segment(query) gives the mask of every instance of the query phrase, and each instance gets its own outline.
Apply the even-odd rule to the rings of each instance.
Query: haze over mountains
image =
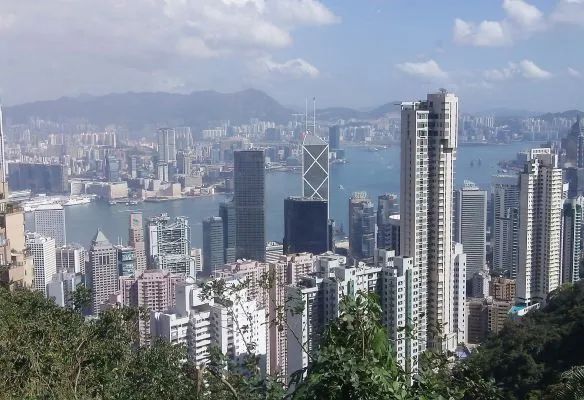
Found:
[[[123,93],[98,96],[85,95],[77,97],[64,97],[54,100],[28,103],[5,108],[6,119],[11,123],[22,123],[33,117],[55,121],[65,121],[78,120],[98,125],[115,124],[123,125],[133,128],[140,128],[145,125],[154,124],[184,125],[196,127],[206,127],[214,122],[229,120],[233,123],[244,123],[253,118],[284,123],[290,120],[292,114],[305,111],[284,106],[264,92],[252,89],[225,94],[212,91],[201,91],[188,94],[177,94],[160,92],[144,93]],[[368,111],[361,111],[349,108],[327,108],[317,110],[319,120],[357,119],[364,120],[376,119],[398,109],[392,102]]]
[[[234,124],[246,123],[252,118],[280,123],[286,123],[292,118],[292,114],[305,112],[300,107],[296,109],[284,106],[263,91],[248,89],[243,91],[232,93],[221,93],[214,91],[200,91],[189,94],[182,94],[159,92],[129,93],[118,93],[99,96],[85,95],[74,97],[63,97],[55,100],[41,101],[6,107],[5,116],[8,123],[23,123],[33,117],[60,122],[76,121],[103,126],[110,124],[121,125],[133,129],[140,129],[151,125],[188,126],[196,128],[206,128],[227,120]],[[398,101],[393,101],[368,110],[361,110],[345,107],[334,107],[317,109],[317,118],[324,121],[351,120],[369,121],[374,120],[399,111]],[[560,113],[538,113],[521,110],[498,109],[492,110],[487,114],[503,117],[523,117],[541,115],[547,119],[557,116],[562,117],[573,117],[584,114],[576,109]]]

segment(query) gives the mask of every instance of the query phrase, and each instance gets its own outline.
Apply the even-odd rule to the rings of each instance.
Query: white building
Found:
[[[46,295],[47,293],[47,284],[57,272],[56,264],[55,239],[51,237],[46,237],[36,232],[34,233],[27,233],[26,238],[26,245],[28,250],[33,257],[34,274],[33,283],[34,289],[39,291]]]
[[[51,204],[47,205],[40,205],[33,213],[35,231],[43,236],[54,238],[56,246],[60,247],[66,245],[66,236],[65,213],[63,206],[56,204]]]
[[[482,272],[486,263],[486,239],[487,205],[487,192],[478,188],[474,183],[466,181],[463,187],[455,191],[455,211],[454,240],[463,245],[466,256],[467,278],[470,279],[476,274]]]
[[[266,372],[267,354],[267,342],[266,309],[258,306],[255,300],[249,300],[245,289],[234,293],[228,298],[233,302],[233,306],[226,306],[211,299],[205,299],[201,297],[202,290],[193,283],[189,282],[182,284],[178,284],[176,288],[176,306],[172,312],[151,312],[151,334],[172,343],[181,343],[187,346],[189,360],[197,365],[206,365],[208,361],[211,347],[217,347],[235,363],[243,366],[249,354],[253,354],[260,358],[260,368]],[[227,285],[237,285],[240,281],[229,281]]]
[[[190,244],[190,228],[188,219],[184,217],[177,217],[173,220],[165,213],[158,216],[150,218],[147,224],[147,245],[150,264],[159,269],[168,270],[174,273],[180,273],[186,276],[195,277],[195,268],[194,261],[190,254],[191,249]]]
[[[557,155],[549,148],[531,149],[529,159],[526,163],[524,172],[520,176],[520,205],[519,240],[519,267],[517,275],[517,303],[528,305],[545,301],[547,294],[559,286],[560,282],[561,248],[561,228],[562,222],[563,192],[562,169],[558,167]]]
[[[55,303],[61,307],[69,307],[73,305],[72,300],[72,296],[78,285],[82,283],[82,276],[73,272],[68,272],[59,272],[53,275],[52,279],[47,284],[47,297],[54,300]]]
[[[392,348],[395,354],[396,359],[405,371],[411,372],[418,369],[418,351],[419,347],[417,337],[414,333],[415,326],[413,325],[414,309],[412,300],[413,290],[413,258],[394,257],[395,252],[381,249],[377,251],[376,263],[382,270],[381,295],[382,321],[388,332]],[[407,334],[410,328],[412,330],[411,334]]]
[[[326,276],[320,277],[315,275],[302,277],[296,284],[286,287],[286,295],[287,303],[286,307],[287,335],[287,376],[290,377],[294,372],[304,368],[308,365],[310,356],[318,348],[325,326],[339,316],[341,300],[346,296],[355,296],[359,293],[378,292],[382,271],[382,267],[370,267],[360,262],[356,267],[341,266],[330,269]]]
[[[453,286],[451,280],[454,263],[452,236],[454,165],[456,156],[458,125],[458,99],[453,93],[442,92],[428,95],[426,101],[402,103],[401,120],[401,136],[400,256],[413,258],[413,321],[417,329],[419,352],[424,351],[427,346],[439,350],[455,350],[458,340],[455,324]]]
[[[56,248],[56,255],[57,271],[62,272],[73,272],[79,274],[85,274],[86,250],[80,245],[72,244]]]
[[[87,268],[88,266],[87,276],[91,287],[92,303],[92,313],[96,315],[107,307],[110,296],[114,295],[118,289],[118,270],[117,249],[113,246],[102,232],[98,230],[92,242],[89,252]]]

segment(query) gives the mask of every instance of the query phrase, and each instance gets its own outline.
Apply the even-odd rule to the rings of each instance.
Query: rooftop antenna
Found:
[[[313,97],[313,133],[316,137],[316,99],[317,98]]]
[[[308,100],[309,99],[305,98],[305,136],[308,132]]]

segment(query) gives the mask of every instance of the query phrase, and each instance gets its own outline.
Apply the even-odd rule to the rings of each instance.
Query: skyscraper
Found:
[[[377,249],[393,250],[396,256],[400,254],[399,243],[400,225],[399,206],[396,195],[387,193],[378,196],[377,219]]]
[[[584,197],[577,197],[579,198],[566,200],[563,207],[563,232],[562,236],[563,240],[562,253],[562,266],[561,283],[575,282],[579,280],[581,275],[580,266],[582,259],[582,233],[584,217]]]
[[[314,134],[307,132],[303,140],[302,153],[302,159],[303,183],[302,187],[303,193],[303,197],[312,199],[329,200],[329,147],[327,143]]]
[[[579,168],[584,168],[584,124],[578,116],[569,133],[562,141],[562,147],[566,153],[566,164]]]
[[[546,300],[547,294],[559,286],[561,258],[560,252],[561,244],[562,199],[563,191],[562,170],[557,166],[558,158],[549,147],[530,150],[529,160],[526,162],[524,171],[520,176],[519,262],[517,277],[517,299],[518,303],[529,305]]]
[[[126,276],[120,277],[119,283],[121,300],[123,305],[129,307],[143,307],[151,312],[161,312],[169,311],[175,304],[175,291],[176,285],[180,282],[184,282],[184,276],[179,274],[173,274],[168,271],[156,270],[148,270],[137,273],[135,276]],[[150,320],[139,319],[139,325],[140,341],[142,345],[150,343]]]
[[[223,266],[225,264],[224,251],[224,241],[223,222],[221,217],[211,217],[203,220],[203,272],[205,276],[209,276],[213,275],[215,268]]]
[[[454,240],[462,244],[466,255],[466,275],[467,279],[471,279],[476,273],[482,272],[486,262],[486,232],[487,210],[487,192],[478,188],[475,184],[469,181],[465,181],[464,186],[455,191],[454,208],[455,223],[454,226]]]
[[[493,229],[491,237],[491,243],[493,251],[493,270],[498,273],[506,275],[512,278],[516,278],[519,260],[519,252],[518,248],[519,240],[519,175],[497,175],[492,177]]]
[[[111,295],[115,293],[118,289],[118,268],[117,249],[113,246],[102,232],[98,230],[93,240],[89,251],[88,276],[91,288],[92,304],[92,312],[95,316],[104,309]]]
[[[340,149],[340,136],[341,138],[340,126],[337,125],[329,127],[329,147],[331,150]]]
[[[120,161],[116,157],[112,155],[107,155],[105,162],[105,170],[106,180],[110,182],[118,182],[120,179]]]
[[[376,214],[374,206],[365,192],[355,192],[349,200],[349,244],[350,254],[354,259],[358,260],[373,259],[376,247]]]
[[[190,254],[190,226],[187,218],[183,217],[177,217],[172,221],[166,212],[158,216],[150,218],[147,225],[148,235],[148,252],[151,265],[159,269],[168,270],[174,273],[181,273],[193,277],[195,276],[194,263]]]
[[[117,251],[118,271],[118,276],[134,276],[136,272],[136,256],[135,249],[132,247],[121,245],[117,245],[113,247],[115,247]]]
[[[142,212],[131,212],[129,220],[129,238],[128,245],[134,248],[135,252],[135,265],[136,271],[144,271],[147,266],[147,260],[145,242],[144,238],[143,217]]]
[[[168,164],[172,163],[176,163],[176,137],[175,130],[170,128],[162,128],[158,130],[157,140],[158,138],[158,161],[163,162]]]
[[[284,254],[290,254],[306,252],[317,254],[323,253],[329,250],[328,246],[329,242],[328,215],[328,205],[326,200],[304,198],[300,197],[290,197],[284,200],[284,238],[283,242]]]
[[[454,94],[444,91],[428,95],[426,101],[421,101],[402,103],[401,120],[401,174],[400,217],[401,221],[400,240],[400,256],[413,258],[413,322],[416,327],[419,353],[428,346],[437,350],[454,350],[458,342],[458,333],[455,324],[455,289],[452,280],[455,258],[453,254],[452,231],[454,164],[456,156],[458,124],[458,99]]]
[[[50,204],[48,205],[41,205],[33,212],[35,231],[43,236],[54,238],[56,246],[60,247],[66,245],[66,236],[65,213],[63,206],[56,204]]]
[[[80,245],[71,244],[69,245],[60,247],[56,249],[56,254],[57,272],[70,272],[80,274],[85,274],[86,250]]]
[[[260,261],[264,261],[266,249],[265,206],[265,175],[264,150],[241,150],[234,152],[234,201],[236,217],[236,257]]]
[[[28,233],[26,239],[27,249],[33,257],[34,274],[33,283],[34,289],[46,295],[47,291],[47,285],[57,271],[56,264],[55,239],[51,237],[45,237],[38,233]]]
[[[236,214],[234,204],[231,200],[230,202],[222,202],[219,207],[219,216],[221,217],[223,224],[223,242],[225,263],[232,263],[236,261]]]

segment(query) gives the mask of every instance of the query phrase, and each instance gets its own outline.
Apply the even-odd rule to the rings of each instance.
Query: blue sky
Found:
[[[584,100],[580,93],[584,77],[584,55],[581,50],[584,37],[584,0],[292,0],[53,0],[49,2],[0,0],[0,91],[6,104],[84,93],[99,94],[112,92],[157,90],[181,92],[210,89],[228,92],[252,87],[264,90],[284,104],[302,104],[305,97],[316,96],[321,106],[369,107],[390,101],[423,97],[427,91],[445,87],[459,94],[463,109],[474,111],[498,107],[544,111],[556,111],[574,108],[584,109]]]

